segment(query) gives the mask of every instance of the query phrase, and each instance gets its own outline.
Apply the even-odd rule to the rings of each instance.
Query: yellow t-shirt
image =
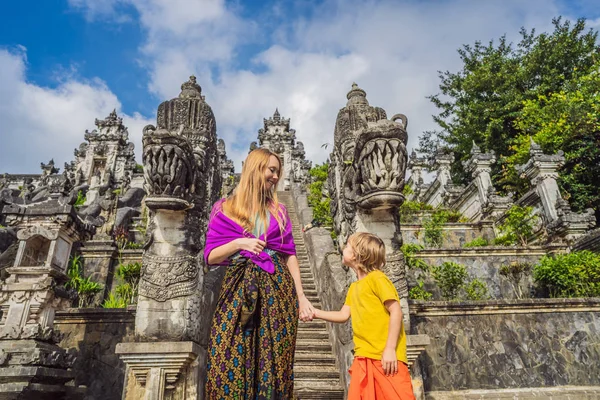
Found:
[[[375,270],[362,279],[351,284],[347,294],[345,304],[350,307],[352,324],[355,355],[380,360],[387,341],[390,316],[383,302],[389,300],[399,300],[397,292],[389,278],[381,271]],[[406,335],[404,329],[403,322],[401,322],[400,333],[396,348],[397,359],[407,364],[406,341]]]

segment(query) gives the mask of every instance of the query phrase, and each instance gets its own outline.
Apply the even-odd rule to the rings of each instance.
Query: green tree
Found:
[[[596,182],[600,172],[600,96],[600,60],[590,74],[576,77],[565,85],[564,89],[549,95],[541,95],[536,99],[525,101],[521,116],[516,121],[517,127],[532,138],[547,153],[564,152],[565,163],[560,172],[559,184],[570,203],[577,212],[589,208],[596,209],[596,217],[600,222],[600,185]],[[511,148],[513,154],[507,158],[509,165],[523,164],[528,159],[529,141],[527,136],[521,135],[513,140]]]
[[[323,195],[323,188],[328,176],[329,163],[327,162],[310,169],[309,173],[312,178],[312,183],[309,184],[308,189],[308,194],[307,198],[309,206],[313,207],[313,221],[320,225],[332,226],[333,222],[330,210],[330,197]]]
[[[520,40],[515,46],[503,36],[495,42],[491,41],[486,45],[479,41],[458,50],[463,66],[459,72],[440,72],[440,92],[429,98],[440,111],[434,118],[440,129],[427,132],[421,137],[420,150],[433,160],[438,150],[452,150],[456,155],[453,167],[453,176],[464,184],[470,178],[462,167],[461,162],[469,158],[473,141],[485,149],[495,151],[499,159],[493,175],[497,186],[501,191],[514,191],[518,194],[526,190],[528,183],[518,177],[514,165],[518,160],[512,156],[518,153],[523,154],[525,140],[538,126],[531,121],[551,121],[552,109],[536,113],[536,105],[547,99],[554,99],[553,94],[569,93],[578,87],[577,83],[597,70],[600,49],[597,45],[597,31],[585,29],[585,20],[580,19],[573,23],[557,18],[553,20],[554,32],[537,34],[522,27]],[[578,130],[574,127],[564,134],[569,138],[553,148],[565,150],[569,142],[574,152],[582,142],[591,145],[594,141],[590,136],[577,137],[572,134]],[[580,186],[587,187],[582,175],[575,174],[565,180],[564,188],[570,190],[573,197]],[[579,195],[579,203],[591,204],[585,191]],[[573,169],[582,168],[581,163],[573,162]],[[593,165],[591,160],[585,165]]]

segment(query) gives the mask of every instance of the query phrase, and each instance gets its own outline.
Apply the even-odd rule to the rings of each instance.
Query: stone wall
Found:
[[[588,299],[557,299],[513,300],[462,303],[416,301],[411,303],[412,333],[428,334],[432,341],[420,358],[426,391],[431,399],[499,398],[501,389],[530,389],[521,391],[522,395],[513,398],[526,398],[541,388],[552,386],[558,394],[561,386],[587,387],[581,390],[582,397],[559,397],[555,398],[587,399],[600,397],[600,302],[600,298]],[[481,392],[479,397],[470,397],[465,393],[451,391],[486,390],[491,392]]]
[[[536,264],[543,255],[550,253],[564,251],[564,247],[556,246],[549,247],[535,246],[524,247],[488,246],[487,247],[434,249],[429,248],[417,253],[417,257],[432,266],[441,264],[445,262],[454,262],[465,265],[471,278],[476,278],[487,283],[490,298],[515,299],[515,290],[507,279],[499,274],[499,269],[504,265],[509,265],[514,262]],[[530,273],[521,281],[520,288],[526,296],[531,292],[533,285]],[[425,282],[425,288],[436,295],[435,299],[440,299],[438,291],[434,282],[428,278]],[[419,272],[409,271],[409,283],[414,286],[416,276]]]
[[[459,248],[476,238],[482,237],[490,241],[495,238],[492,222],[486,221],[475,223],[446,223],[443,228],[443,238],[442,247],[448,247]],[[400,230],[402,234],[403,243],[418,244],[425,246],[424,237],[424,230],[422,224],[406,224],[402,223]]]
[[[74,348],[79,352],[74,368],[76,375],[76,384],[88,386],[85,400],[121,400],[125,370],[124,364],[115,353],[116,343],[133,340],[135,309],[100,309],[70,309],[56,314],[55,327],[62,335],[60,347],[67,349]]]

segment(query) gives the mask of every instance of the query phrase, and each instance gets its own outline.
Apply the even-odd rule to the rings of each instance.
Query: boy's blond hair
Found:
[[[386,264],[385,251],[385,246],[382,240],[377,236],[373,234],[362,232],[357,232],[349,237],[348,242],[353,250],[357,265],[363,271],[367,273],[375,270],[379,270]]]

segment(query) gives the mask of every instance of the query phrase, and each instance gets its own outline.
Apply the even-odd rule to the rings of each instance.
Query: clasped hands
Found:
[[[303,293],[299,298],[299,317],[302,322],[308,322],[313,320],[316,315],[316,310],[309,301]]]
[[[239,249],[248,251],[256,255],[260,254],[263,250],[266,244],[266,242],[259,239],[253,238],[240,238],[236,239]]]
[[[254,238],[240,238],[236,240],[240,250],[245,250],[250,252],[256,255],[260,254],[263,250],[267,242]],[[316,314],[316,310],[309,301],[303,293],[299,298],[299,319],[304,322],[312,321]]]

